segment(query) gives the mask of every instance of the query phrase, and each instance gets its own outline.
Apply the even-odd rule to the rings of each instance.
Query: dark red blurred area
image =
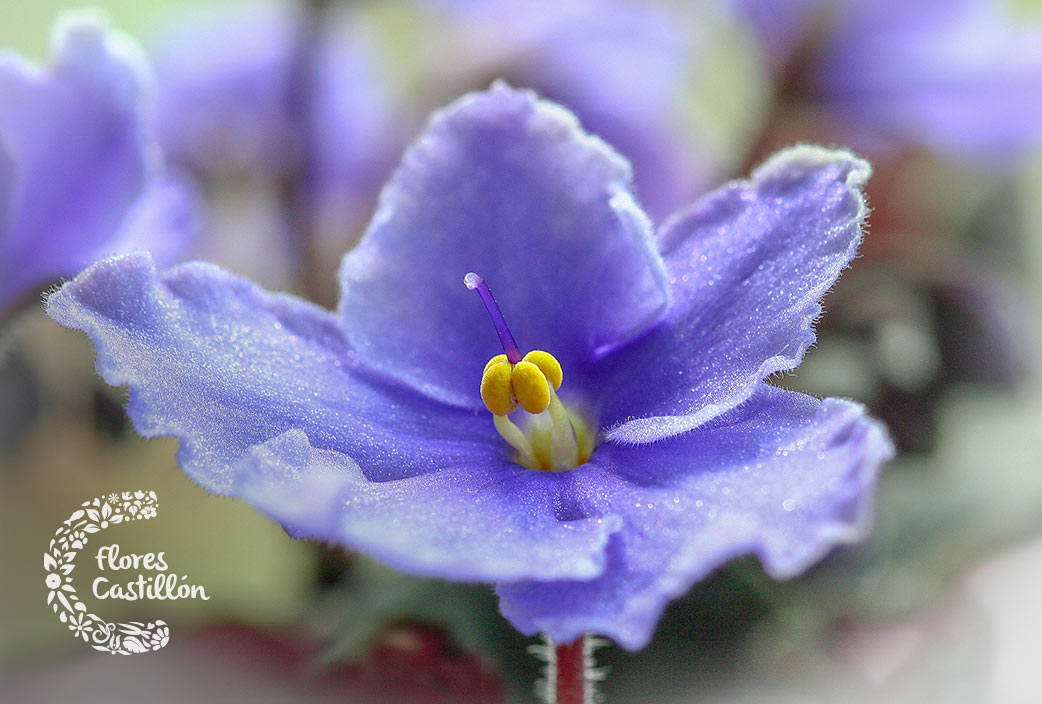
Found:
[[[63,662],[40,663],[4,687],[4,704],[52,704],[56,702],[105,702],[111,704],[139,701],[161,704],[168,702],[249,702],[253,704],[301,703],[312,704],[497,704],[505,700],[500,678],[475,655],[459,651],[440,628],[405,623],[388,628],[374,643],[367,655],[354,662],[321,664],[321,645],[300,634],[264,630],[241,624],[221,624],[193,633],[174,633],[169,646],[155,653],[132,657],[90,653]]]
[[[316,664],[320,654],[315,644],[301,637],[266,632],[246,626],[230,624],[211,628],[195,635],[195,645],[199,652],[224,661],[228,666],[256,672],[299,688],[300,693],[310,695],[309,702],[358,702],[444,704],[467,703],[494,704],[503,700],[499,678],[474,655],[463,653],[454,648],[443,631],[430,626],[403,624],[388,629],[361,661],[323,666]]]

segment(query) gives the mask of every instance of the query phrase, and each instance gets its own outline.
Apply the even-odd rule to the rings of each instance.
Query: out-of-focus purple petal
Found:
[[[776,66],[783,64],[792,54],[795,48],[808,32],[813,24],[815,15],[819,14],[826,5],[828,0],[726,0],[726,4],[730,5],[737,13],[749,23],[761,40],[769,58]]]
[[[894,452],[881,425],[865,416],[861,406],[831,398],[823,402],[795,393],[761,385],[750,401],[688,434],[642,447],[603,444],[588,464],[573,471],[575,500],[606,516],[619,516],[624,524],[608,546],[608,566],[601,577],[587,581],[530,582],[498,586],[503,614],[525,634],[545,633],[558,642],[567,642],[589,631],[605,634],[631,650],[646,645],[666,604],[726,561],[742,554],[756,554],[772,576],[783,578],[797,574],[836,544],[856,540],[867,527],[877,470]]]
[[[599,140],[583,133],[570,113],[531,94],[499,84],[487,92],[467,96],[436,115],[383,193],[371,226],[358,247],[346,255],[341,268],[341,315],[345,332],[361,358],[431,396],[461,406],[481,408],[477,387],[485,362],[500,350],[481,303],[461,284],[464,273],[479,272],[491,286],[521,347],[546,349],[556,356],[573,379],[580,379],[592,360],[635,336],[660,315],[666,304],[665,273],[646,218],[628,191],[630,171],[626,162]]]
[[[350,350],[332,313],[290,296],[266,293],[254,284],[207,264],[191,263],[158,274],[146,254],[132,254],[99,262],[47,298],[47,313],[60,324],[87,332],[98,350],[97,368],[108,383],[130,387],[129,414],[139,433],[147,437],[171,435],[182,439],[179,461],[186,473],[208,490],[224,495],[231,491],[235,464],[252,448],[292,430],[303,430],[314,447],[349,454],[372,480],[383,480],[428,472],[444,466],[447,457],[459,458],[473,445],[498,449],[498,436],[486,417],[436,404],[415,393],[363,378],[356,355]]]
[[[602,427],[608,427],[608,439],[624,443],[646,443],[690,430],[744,401],[767,375],[796,367],[815,338],[812,326],[820,311],[820,300],[852,258],[861,239],[867,208],[861,190],[870,173],[869,164],[847,152],[801,145],[779,153],[757,169],[750,182],[734,182],[703,199],[665,225],[659,237],[665,253],[673,302],[665,321],[643,339],[607,359],[601,368]]]
[[[98,247],[91,257],[99,259],[120,253],[147,250],[158,263],[174,262],[184,251],[186,242],[196,239],[206,226],[202,195],[194,182],[177,172],[169,170],[161,176],[151,181],[129,211],[113,241]]]
[[[151,79],[138,48],[128,40],[107,30],[101,20],[91,14],[71,13],[60,18],[54,34],[55,57],[48,68],[35,68],[13,54],[0,55],[0,140],[8,162],[0,166],[4,206],[0,244],[0,305],[7,303],[25,291],[74,272],[102,255],[120,250],[123,245],[150,246],[150,237],[134,237],[122,231],[130,214],[161,172],[160,154],[149,130],[147,110]],[[166,229],[162,249],[168,253],[179,252],[192,233]],[[171,184],[155,191],[149,198],[171,198],[184,204],[180,187]]]
[[[16,170],[16,164],[10,150],[5,143],[5,139],[0,132],[0,233],[7,231],[13,214],[15,196]]]
[[[1042,25],[1028,26],[999,0],[928,0],[924,2],[860,0],[845,5],[831,36],[817,78],[817,88],[841,113],[844,123],[873,137],[929,145],[939,150],[992,163],[1007,160],[1042,142]]]
[[[406,141],[403,122],[394,116],[386,66],[381,65],[367,25],[350,16],[343,27],[333,23],[322,36],[323,41],[317,50],[314,104],[311,117],[315,143],[312,147],[316,186],[326,208],[334,208],[345,200],[356,199],[351,203],[360,224],[368,217],[379,189],[393,171]]]
[[[295,22],[291,12],[271,9],[265,12],[224,12],[207,17],[171,36],[156,54],[158,92],[157,127],[161,143],[170,160],[203,173],[223,173],[236,168],[267,174],[287,166],[292,156],[289,141],[287,107]]]
[[[384,482],[369,481],[352,458],[334,450],[319,450],[310,445],[306,434],[296,429],[252,450],[239,466],[240,480],[236,492],[289,528],[298,537],[320,538],[358,549],[397,568],[422,575],[489,582],[528,579],[588,579],[600,574],[605,564],[604,552],[610,533],[619,528],[619,520],[578,517],[570,521],[558,516],[562,491],[569,483],[559,474],[529,470],[510,463],[493,443],[461,443],[458,454],[441,458],[445,465],[433,473]]]
[[[129,46],[106,33],[100,23],[67,16],[54,32],[54,60],[48,68],[36,68],[12,53],[0,55],[0,134],[15,167],[6,226],[0,237],[0,300],[5,300],[34,284],[43,283],[84,261],[98,244],[113,234],[145,184],[151,154],[142,119],[142,92],[147,81],[140,57]]]
[[[372,198],[390,169],[390,151],[398,152],[397,126],[388,117],[389,99],[367,37],[367,27],[355,16],[326,18],[315,38],[307,38],[302,29],[305,16],[282,8],[219,11],[205,16],[168,37],[157,53],[159,95],[158,128],[162,142],[171,159],[203,174],[222,176],[235,169],[271,179],[281,179],[304,167],[320,199],[330,208],[341,202]],[[297,51],[307,52],[308,65],[296,67]],[[301,100],[309,103],[302,115],[295,115]],[[315,41],[314,46],[298,47],[299,41]],[[314,73],[302,76],[293,75],[296,69]],[[307,119],[307,124],[294,124],[295,119]],[[312,160],[305,168],[300,159]],[[300,144],[305,137],[315,143]],[[307,155],[297,153],[307,146]]]
[[[690,93],[700,79],[711,16],[707,7],[675,7],[668,11],[654,3],[625,0],[581,0],[574,2],[492,0],[488,2],[415,3],[429,10],[432,3],[446,11],[431,16],[445,23],[452,44],[465,47],[465,59],[439,69],[455,82],[472,87],[474,73],[484,82],[492,75],[561,103],[576,114],[584,128],[608,141],[633,164],[636,195],[653,217],[664,217],[715,182],[718,156],[699,130],[691,128]]]
[[[664,217],[709,185],[702,180],[711,173],[708,148],[701,154],[681,127],[685,83],[694,80],[692,67],[698,65],[699,25],[684,12],[666,13],[662,9],[628,1],[588,3],[583,12],[557,12],[561,17],[528,46],[511,78],[566,106],[577,114],[585,129],[605,139],[632,163],[637,196],[650,215]],[[561,7],[569,7],[569,3],[549,3]]]

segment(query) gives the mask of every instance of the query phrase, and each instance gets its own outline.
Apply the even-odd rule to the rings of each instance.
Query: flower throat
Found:
[[[546,351],[534,350],[522,355],[487,284],[480,276],[472,272],[463,278],[467,288],[478,292],[487,310],[505,352],[491,358],[485,366],[481,379],[480,392],[487,409],[492,413],[497,431],[515,451],[515,461],[525,467],[547,471],[564,471],[585,463],[592,453],[594,437],[580,415],[564,405],[556,393],[563,383],[563,370],[557,359]],[[528,414],[523,428],[512,421],[509,416],[519,408]]]

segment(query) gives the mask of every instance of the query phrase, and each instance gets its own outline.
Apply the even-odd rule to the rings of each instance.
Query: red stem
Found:
[[[556,704],[584,704],[586,700],[586,666],[584,648],[585,637],[581,637],[570,643],[555,646],[556,658]]]

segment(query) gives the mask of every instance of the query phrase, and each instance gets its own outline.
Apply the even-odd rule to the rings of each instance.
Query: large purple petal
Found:
[[[845,4],[816,78],[819,91],[841,111],[845,124],[875,137],[928,145],[941,150],[990,161],[1015,157],[1042,141],[1042,25],[1029,26],[1000,0],[929,0],[911,3],[898,0],[860,0]]]
[[[207,264],[191,263],[158,273],[146,254],[133,254],[98,262],[47,299],[46,312],[60,324],[87,332],[98,350],[97,369],[109,384],[130,386],[129,414],[138,432],[147,437],[171,435],[181,439],[179,463],[187,474],[210,491],[223,495],[231,492],[236,464],[253,448],[294,429],[303,432],[315,448],[351,455],[370,479],[384,480],[429,472],[493,447],[502,456],[501,441],[487,417],[437,404],[417,394],[362,375],[357,357],[349,348],[332,313],[290,296],[267,293],[252,283]]]
[[[743,554],[756,554],[773,577],[784,578],[799,573],[835,544],[858,539],[867,527],[877,471],[894,452],[884,430],[856,404],[831,398],[822,402],[803,395],[762,385],[748,402],[687,435],[640,447],[603,444],[587,465],[574,470],[573,500],[586,506],[586,512],[620,517],[624,525],[611,541],[605,574],[593,581],[527,582],[498,586],[503,614],[525,634],[545,633],[562,643],[590,631],[609,636],[630,650],[645,646],[665,605],[727,560]]]
[[[118,250],[122,227],[126,218],[160,169],[159,153],[148,132],[145,99],[151,83],[139,52],[128,40],[105,29],[103,23],[89,15],[73,14],[64,16],[55,29],[55,57],[51,65],[40,70],[12,54],[0,55],[0,140],[10,159],[3,181],[5,211],[0,239],[0,305],[29,288],[75,272],[104,253]],[[169,250],[179,250],[191,233],[167,230]],[[172,185],[160,194],[178,198]],[[148,244],[147,237],[135,243]]]
[[[396,568],[423,575],[489,582],[525,579],[589,579],[602,572],[609,534],[618,528],[619,520],[594,518],[563,519],[559,515],[560,493],[565,483],[560,475],[526,469],[510,463],[496,443],[479,444],[440,459],[444,464],[437,472],[385,482],[370,481],[351,458],[337,451],[314,449],[302,431],[292,431],[252,451],[240,464],[239,493],[299,536],[326,539],[364,551]]]
[[[846,152],[801,145],[777,154],[755,172],[750,182],[734,182],[708,196],[667,224],[659,235],[666,259],[673,302],[665,321],[648,336],[607,359],[600,369],[601,427],[608,427],[608,439],[625,443],[646,443],[690,430],[746,400],[764,377],[796,367],[815,338],[812,326],[820,311],[820,300],[852,258],[860,241],[867,209],[861,190],[871,170],[868,164]]]
[[[561,477],[512,465],[488,416],[436,403],[415,392],[367,378],[340,333],[335,315],[292,297],[266,293],[251,283],[206,264],[187,264],[158,274],[146,255],[129,255],[99,262],[47,299],[47,312],[60,323],[87,331],[98,349],[98,370],[110,384],[130,386],[129,414],[143,436],[174,435],[183,441],[178,460],[187,474],[212,492],[245,497],[285,524],[294,535],[325,538],[362,549],[402,569],[426,574],[487,581],[539,578],[590,578],[603,570],[605,544],[618,521],[559,517]]]
[[[451,39],[467,46],[467,62],[459,62],[459,69],[486,76],[492,73],[574,110],[586,130],[606,140],[633,164],[635,190],[651,216],[664,217],[708,187],[708,177],[714,170],[714,149],[699,141],[685,106],[686,93],[699,78],[697,67],[705,65],[699,53],[709,36],[701,17],[689,8],[666,8],[633,0],[594,0],[562,3],[551,0],[533,0],[523,3],[496,0],[479,3],[446,3],[452,9],[450,30],[466,32],[461,41],[455,34]]]
[[[545,349],[558,356],[568,373],[579,379],[592,360],[636,335],[660,314],[666,303],[665,274],[646,219],[629,192],[629,165],[602,142],[583,133],[570,112],[500,84],[487,92],[469,95],[436,115],[384,192],[371,227],[357,248],[346,255],[341,269],[342,291],[340,310],[346,333],[362,359],[434,397],[458,405],[480,407],[477,387],[484,364],[498,349],[491,325],[476,296],[465,289],[461,279],[469,270],[481,274],[490,283],[521,347]]]

